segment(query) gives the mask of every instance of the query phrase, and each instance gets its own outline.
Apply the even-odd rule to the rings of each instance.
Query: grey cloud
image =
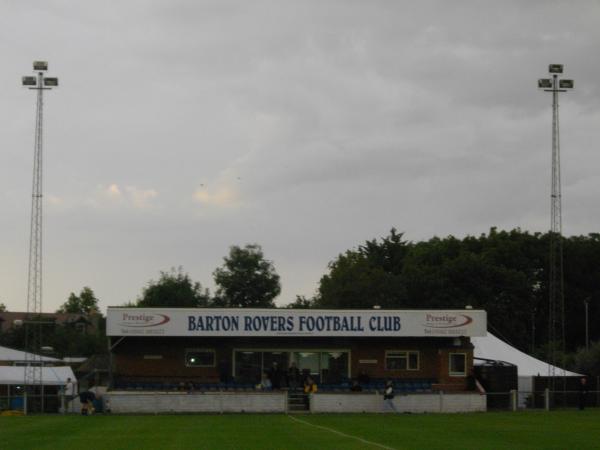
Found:
[[[394,225],[414,241],[438,235],[485,232],[490,226],[545,230],[549,221],[550,95],[536,92],[536,79],[545,75],[548,63],[564,63],[569,77],[576,79],[576,90],[561,98],[565,233],[591,233],[600,219],[594,202],[597,195],[599,89],[598,79],[599,7],[595,3],[440,1],[415,2],[181,1],[106,2],[92,6],[57,0],[43,3],[4,2],[0,8],[0,48],[4,57],[0,80],[2,133],[0,137],[0,201],[1,247],[0,300],[14,309],[23,308],[33,137],[34,95],[19,88],[20,76],[28,73],[32,59],[48,58],[52,74],[60,77],[62,87],[46,96],[46,194],[45,275],[48,310],[55,308],[73,291],[89,283],[99,294],[104,306],[133,299],[148,280],[171,266],[183,265],[195,279],[211,286],[211,274],[231,245],[257,241],[276,264],[285,286],[279,303],[291,301],[296,293],[310,295],[330,259],[365,240],[385,234]],[[132,187],[120,204],[101,203],[96,186]],[[226,205],[199,201],[193,195],[201,188],[214,197],[221,189],[230,189],[236,200]],[[152,208],[133,208],[132,201],[150,191]]]

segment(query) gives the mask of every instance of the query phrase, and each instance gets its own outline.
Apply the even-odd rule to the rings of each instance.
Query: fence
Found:
[[[61,393],[45,394],[45,395],[26,393],[20,393],[14,395],[4,396],[0,396],[0,413],[4,411],[21,411],[25,414],[53,414],[79,412],[79,407],[78,396],[75,400]]]
[[[546,410],[569,409],[584,407],[600,407],[600,391],[597,390],[584,392],[571,390],[551,391],[547,389],[535,391],[519,391],[515,390],[508,392],[489,392],[485,393],[487,400],[487,407],[488,411],[492,411],[540,410]]]

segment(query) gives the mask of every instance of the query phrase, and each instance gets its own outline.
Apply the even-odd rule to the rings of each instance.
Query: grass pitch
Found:
[[[84,449],[88,450],[163,449],[291,449],[447,449],[600,449],[600,410],[574,411],[458,414],[342,415],[241,415],[89,416],[52,416],[0,417],[0,449]]]

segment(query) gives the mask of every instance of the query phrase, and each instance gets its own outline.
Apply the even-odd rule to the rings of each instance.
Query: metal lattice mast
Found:
[[[551,389],[554,389],[555,374],[557,364],[563,361],[557,361],[557,355],[559,351],[564,354],[566,345],[565,320],[564,280],[563,267],[563,253],[561,195],[559,112],[558,94],[574,87],[573,80],[558,79],[558,75],[563,73],[563,65],[557,64],[550,64],[549,71],[552,75],[551,79],[538,79],[538,87],[552,93],[552,157],[551,180],[551,220],[549,266],[549,292],[548,315],[548,375],[550,379]]]
[[[27,307],[27,313],[41,313],[42,309],[42,216],[43,203],[42,201],[43,193],[43,155],[42,151],[43,147],[43,89],[39,87],[43,85],[43,72],[39,72],[37,79],[38,87],[32,89],[37,89],[37,98],[34,155],[33,170],[31,214],[30,235],[29,267],[28,274]]]
[[[35,61],[32,68],[39,73],[35,76],[23,76],[22,85],[37,91],[33,170],[29,257],[28,264],[27,313],[29,319],[42,313],[42,283],[43,203],[43,91],[58,86],[58,79],[43,76],[48,66],[45,61]],[[25,385],[32,387],[39,386],[43,396],[42,369],[42,358],[40,354],[42,342],[42,325],[26,320],[25,342],[27,363],[25,370]]]

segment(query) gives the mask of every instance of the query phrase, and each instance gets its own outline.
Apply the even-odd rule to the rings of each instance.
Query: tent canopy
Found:
[[[0,346],[0,361],[11,362],[20,362],[34,359],[39,360],[46,362],[61,362],[61,360],[55,358],[38,355],[34,355],[30,353],[6,347]]]
[[[486,337],[472,337],[471,340],[474,346],[474,357],[492,360],[504,361],[518,366],[518,376],[549,376],[549,370],[549,364],[520,351],[488,332]],[[554,376],[580,376],[582,375],[554,366],[550,366],[554,368]]]
[[[58,366],[54,367],[42,367],[42,383],[47,386],[60,386],[65,385],[68,378],[76,382],[76,378],[70,366]],[[0,366],[0,385],[23,385],[25,378],[25,367],[21,366]]]

